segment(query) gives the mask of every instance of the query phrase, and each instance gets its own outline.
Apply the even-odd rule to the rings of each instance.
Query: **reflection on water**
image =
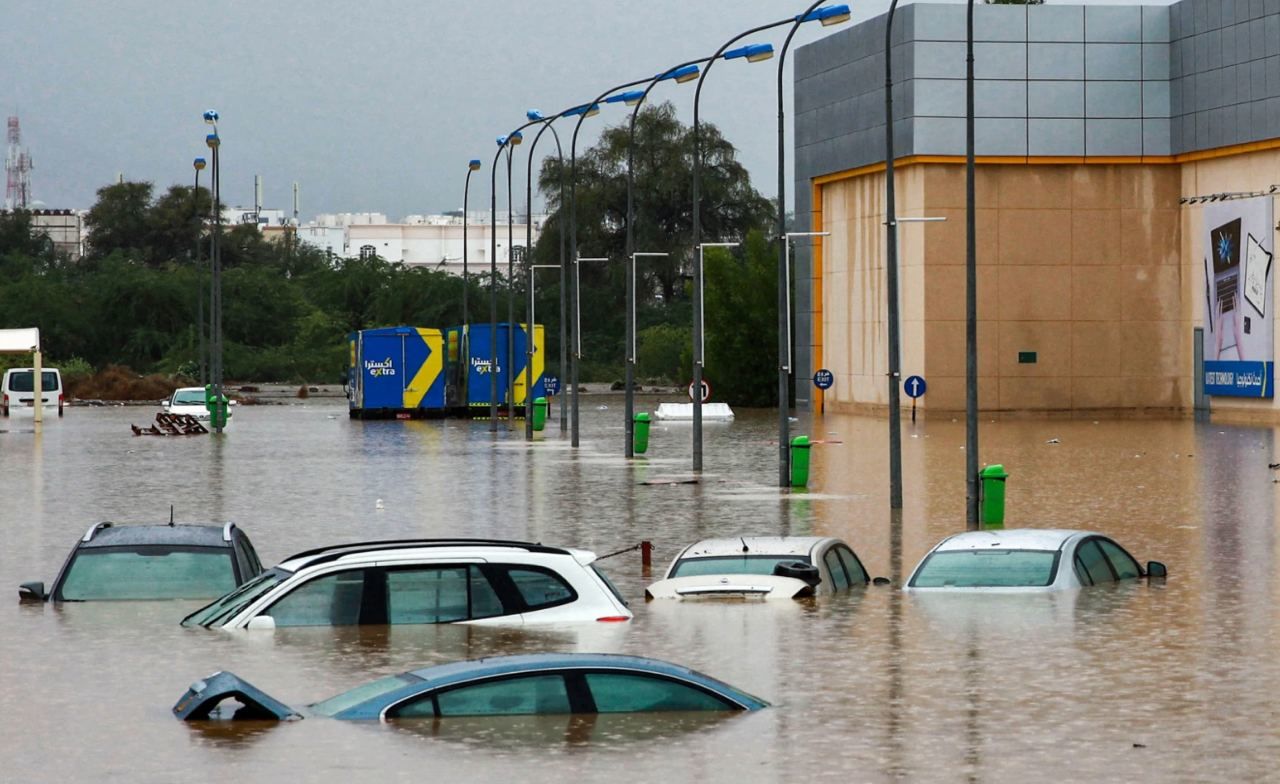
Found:
[[[341,407],[320,403],[240,409],[235,431],[222,438],[135,438],[127,424],[151,418],[146,408],[73,409],[38,435],[12,423],[0,426],[1,585],[52,580],[75,539],[94,521],[166,521],[171,503],[180,522],[235,520],[249,533],[266,563],[320,544],[354,540],[449,535],[522,538],[610,553],[649,539],[656,547],[651,571],[632,550],[602,562],[637,611],[633,623],[518,628],[453,626],[295,629],[235,634],[176,626],[194,604],[179,602],[25,606],[0,601],[0,751],[13,781],[172,781],[176,770],[207,778],[237,765],[259,777],[305,775],[310,782],[417,778],[428,763],[434,777],[663,781],[928,780],[1025,781],[1059,770],[1076,780],[1261,780],[1273,777],[1280,656],[1276,570],[1274,430],[1182,422],[1019,421],[983,423],[983,459],[1009,468],[1009,524],[1104,529],[1140,558],[1167,562],[1169,580],[1028,597],[905,595],[895,588],[932,544],[964,527],[963,422],[904,424],[905,511],[888,513],[884,421],[850,416],[804,417],[794,428],[824,441],[814,447],[811,488],[794,493],[776,489],[775,412],[742,411],[734,424],[706,430],[704,475],[698,484],[644,482],[689,473],[689,426],[654,425],[649,457],[630,464],[622,458],[620,407],[582,410],[582,448],[574,452],[553,422],[530,446],[521,429],[490,434],[486,422],[350,422]],[[533,651],[603,651],[653,656],[686,664],[775,703],[750,716],[622,716],[463,720],[379,725],[316,719],[276,726],[184,725],[168,712],[188,683],[218,669],[231,670],[291,705],[306,705],[381,676],[452,660]],[[838,536],[852,544],[870,572],[896,584],[795,603],[644,602],[643,589],[684,545],[709,536],[783,533]],[[55,747],[34,738],[75,739]]]

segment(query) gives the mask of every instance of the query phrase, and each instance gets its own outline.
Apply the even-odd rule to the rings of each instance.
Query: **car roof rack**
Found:
[[[281,563],[304,558],[312,558],[311,563],[318,563],[337,559],[343,556],[377,550],[394,549],[408,549],[428,547],[442,547],[474,545],[517,548],[532,552],[554,554],[570,554],[566,549],[522,541],[475,538],[439,538],[435,539],[407,539],[366,541],[335,545],[295,553],[282,560]]]
[[[80,541],[84,542],[88,542],[92,540],[96,533],[103,529],[113,527],[113,522],[105,521],[91,525]]]

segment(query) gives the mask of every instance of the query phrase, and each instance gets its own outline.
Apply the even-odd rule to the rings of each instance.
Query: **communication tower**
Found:
[[[9,116],[7,124],[7,140],[8,144],[5,162],[6,182],[6,194],[4,204],[5,210],[27,209],[31,202],[30,172],[33,167],[29,153],[21,148],[21,134],[18,116]]]

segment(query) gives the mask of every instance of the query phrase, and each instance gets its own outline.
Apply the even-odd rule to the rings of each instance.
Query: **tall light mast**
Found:
[[[5,210],[28,209],[32,201],[31,196],[30,171],[33,167],[29,153],[21,147],[21,134],[18,116],[9,116],[7,124],[7,140],[8,144],[5,162],[6,180],[6,191],[4,205]]]

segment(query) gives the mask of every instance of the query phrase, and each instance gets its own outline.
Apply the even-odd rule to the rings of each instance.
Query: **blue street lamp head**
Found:
[[[471,159],[468,164],[468,170],[475,171],[480,169],[482,165],[480,159]]]
[[[215,126],[219,119],[219,115],[217,111],[213,109],[204,111],[203,116],[204,122]]]
[[[506,135],[504,135],[497,138],[496,141],[497,145],[499,148],[503,147],[507,144],[508,138]]]
[[[599,104],[592,104],[590,105],[584,104],[567,110],[562,113],[562,117],[579,116],[577,115],[593,116],[599,112]]]
[[[206,135],[206,143],[208,147],[213,148],[217,148],[220,143],[220,139],[216,133]]]
[[[523,137],[522,133],[519,131],[514,131],[508,138],[508,140],[512,146],[521,144]]]
[[[723,54],[723,58],[727,60],[743,58],[750,62],[757,62],[770,59],[773,55],[773,48],[772,44],[751,44],[727,51]]]
[[[829,26],[850,20],[851,14],[849,5],[826,6],[815,9],[803,17],[797,15],[796,20],[802,22],[818,21],[824,26]]]
[[[605,103],[616,103],[621,102],[629,106],[637,105],[643,99],[645,95],[644,91],[636,90],[632,90],[610,96],[605,99]]]
[[[700,73],[699,65],[687,65],[673,69],[657,76],[657,81],[673,80],[679,83],[684,83],[697,78]]]
[[[206,166],[206,159],[203,157],[196,157],[193,162],[193,168],[197,171],[203,170]]]
[[[543,120],[544,118],[541,113],[535,110],[528,110],[526,113],[527,120],[531,122],[535,122]]]

